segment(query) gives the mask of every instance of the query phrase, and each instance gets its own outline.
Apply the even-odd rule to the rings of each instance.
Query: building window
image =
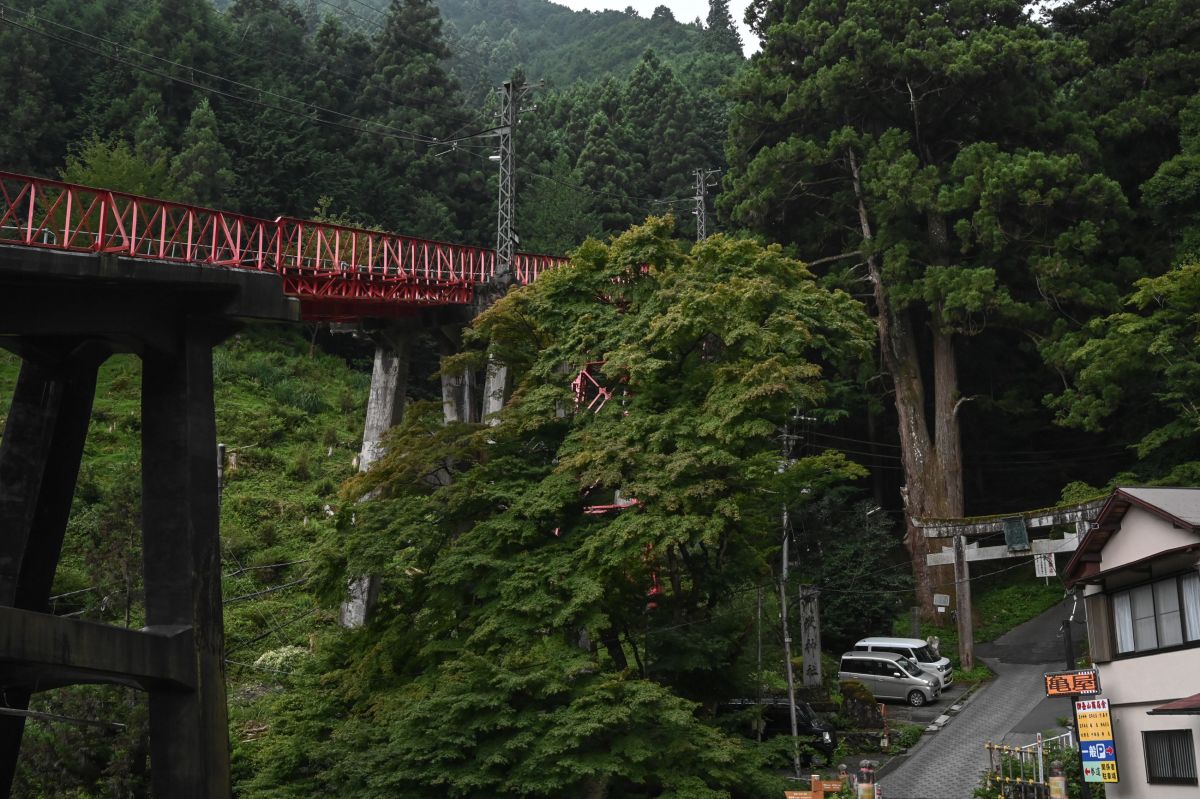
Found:
[[[1194,573],[1178,577],[1173,577],[1113,594],[1112,604],[1117,654],[1139,653],[1178,646],[1186,643],[1200,642],[1200,575]]]
[[[1168,784],[1197,785],[1197,773],[1194,748],[1191,729],[1150,731],[1143,732],[1143,740],[1148,782],[1154,784]]]

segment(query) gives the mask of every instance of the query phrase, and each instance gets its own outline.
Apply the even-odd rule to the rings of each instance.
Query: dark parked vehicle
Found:
[[[736,699],[722,705],[721,710],[726,714],[736,714],[749,720],[745,727],[739,727],[738,731],[756,738],[761,728],[761,736],[764,740],[775,736],[791,734],[791,723],[787,697],[751,699]],[[837,733],[833,725],[818,715],[807,702],[798,701],[796,705],[797,731],[802,741],[817,751],[827,765],[831,762],[838,743]]]

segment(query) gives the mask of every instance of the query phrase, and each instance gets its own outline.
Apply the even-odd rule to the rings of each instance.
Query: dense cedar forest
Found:
[[[237,797],[748,797],[778,795],[791,751],[782,739],[758,741],[728,701],[783,689],[777,580],[782,530],[792,536],[792,580],[821,586],[825,652],[834,656],[863,634],[890,632],[894,620],[940,585],[904,519],[1006,513],[1094,497],[1116,484],[1200,485],[1200,359],[1200,0],[1068,0],[1037,16],[1016,0],[753,0],[746,16],[762,48],[747,60],[725,0],[713,0],[705,20],[676,20],[669,10],[580,12],[533,0],[0,0],[0,168],[266,216],[308,216],[487,246],[495,244],[497,86],[506,79],[530,85],[515,135],[519,249],[573,255],[572,264],[504,297],[466,332],[466,351],[440,366],[432,339],[417,347],[408,411],[373,470],[355,476],[373,350],[364,340],[319,326],[244,330],[216,352],[218,434],[231,453],[221,507],[229,697]],[[120,356],[105,364],[53,605],[55,613],[139,627],[138,361]],[[147,797],[146,703],[135,691],[81,686],[38,695],[35,710],[112,725],[28,724],[15,795],[32,799]],[[443,422],[437,370],[482,369],[490,359],[509,365],[515,389],[496,426]],[[335,624],[348,579],[378,574],[383,590],[372,622],[353,631]],[[612,397],[597,411],[577,409],[569,383],[584,366]],[[707,190],[708,240],[696,244],[694,170],[721,170]],[[20,361],[0,353],[0,396],[6,409]],[[624,511],[585,512],[617,497],[638,499]],[[1017,576],[974,574],[1001,588]]]

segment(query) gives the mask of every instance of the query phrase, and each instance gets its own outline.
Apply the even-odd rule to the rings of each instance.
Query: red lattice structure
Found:
[[[591,371],[604,365],[605,361],[595,361],[585,364],[571,384],[571,388],[574,394],[577,408],[583,408],[598,413],[613,396],[612,391],[600,383]]]
[[[282,275],[285,293],[300,299],[302,317],[312,320],[343,320],[410,315],[417,307],[470,304],[476,286],[493,278],[497,259],[494,250],[286,217],[271,220],[136,195],[0,171],[0,245],[15,245],[75,252],[110,253],[126,257],[224,268],[268,271]],[[566,262],[558,256],[516,253],[513,266],[517,283],[530,283],[544,271]]]

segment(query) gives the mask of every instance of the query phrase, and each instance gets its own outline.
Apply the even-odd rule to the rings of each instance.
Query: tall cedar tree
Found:
[[[730,12],[728,0],[710,0],[704,37],[705,47],[711,51],[720,54],[730,54],[740,56],[742,52],[743,44],[740,34],[735,25]]]
[[[445,239],[461,238],[468,231],[481,233],[485,208],[491,208],[492,197],[485,192],[474,155],[442,145],[410,140],[415,136],[448,139],[469,129],[472,123],[461,107],[458,89],[441,64],[450,55],[441,35],[441,20],[436,6],[427,0],[391,0],[380,34],[372,41],[374,58],[357,100],[357,115],[376,123],[360,136],[353,150],[353,159],[363,166],[357,205],[374,223],[412,235]]]
[[[720,207],[736,221],[841,268],[843,281],[866,280],[873,295],[883,366],[892,378],[905,480],[904,503],[910,517],[960,517],[965,513],[961,419],[970,398],[959,384],[958,353],[964,339],[1001,322],[1033,333],[1097,307],[1112,309],[1119,294],[1106,267],[1103,244],[1125,209],[1121,190],[1066,147],[1072,133],[1057,104],[1061,94],[1055,68],[1082,60],[1082,47],[1050,36],[1029,21],[1017,0],[907,0],[884,4],[858,0],[815,0],[801,4],[768,2],[759,6],[756,27],[766,35],[762,51],[738,83],[728,153],[732,172]],[[928,574],[926,538],[910,523],[908,544],[924,610],[931,615],[935,581],[952,588],[951,576]]]

